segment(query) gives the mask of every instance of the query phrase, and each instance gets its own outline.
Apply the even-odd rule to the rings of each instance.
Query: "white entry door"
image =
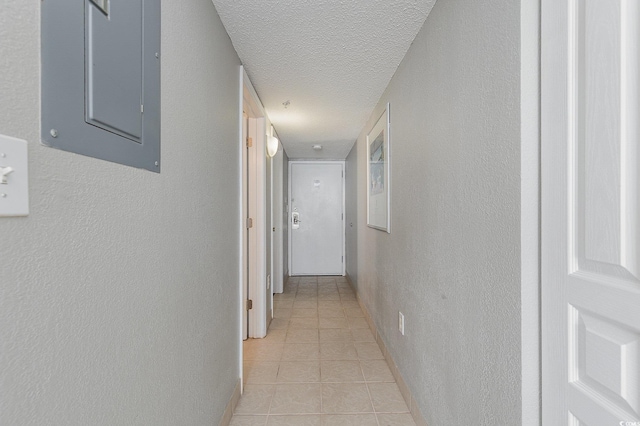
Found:
[[[290,265],[291,275],[344,275],[344,223],[343,218],[344,196],[344,162],[299,162],[291,161],[290,166],[290,206],[289,210],[290,248]]]
[[[640,424],[640,175],[638,171],[640,164],[640,9],[638,0],[542,0],[542,361],[542,416],[544,425],[609,426]]]

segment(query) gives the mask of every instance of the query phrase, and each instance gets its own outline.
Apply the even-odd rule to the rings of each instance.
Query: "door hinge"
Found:
[[[341,262],[344,263],[344,256],[341,256]]]
[[[344,220],[344,213],[341,214],[341,219]]]
[[[249,229],[253,227],[253,222],[252,218],[247,218],[246,221],[246,228]]]
[[[246,309],[247,311],[252,309],[252,301],[253,300],[249,299],[247,300],[246,301]]]
[[[253,146],[253,142],[251,137],[247,137],[246,144],[247,147],[249,148]]]

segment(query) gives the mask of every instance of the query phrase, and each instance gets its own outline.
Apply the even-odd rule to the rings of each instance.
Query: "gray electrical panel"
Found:
[[[48,146],[122,164],[159,172],[160,168],[160,0],[94,0],[54,1],[46,0],[41,3],[42,85],[42,142]]]

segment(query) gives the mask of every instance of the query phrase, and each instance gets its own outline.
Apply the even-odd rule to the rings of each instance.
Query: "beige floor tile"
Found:
[[[318,306],[318,302],[310,300],[300,300],[296,299],[293,304],[293,308],[300,309],[317,309]]]
[[[318,284],[318,288],[319,290],[324,289],[337,289],[337,284],[335,279],[333,279],[331,280],[324,281],[320,282],[319,280]]]
[[[338,317],[333,318],[319,318],[319,328],[340,328],[347,329],[349,328],[349,324],[343,316],[342,318]]]
[[[346,301],[353,301],[357,303],[357,298],[356,300],[355,294],[351,293],[342,293],[341,295],[340,293],[340,298],[343,302]]]
[[[284,329],[285,330],[287,329],[289,325],[289,319],[277,318],[274,314],[274,318],[271,323],[269,327],[269,331],[274,330]]]
[[[294,308],[292,312],[292,318],[307,317],[318,317],[318,310],[315,308]]]
[[[281,383],[284,382],[320,382],[320,365],[319,361],[282,361],[278,370],[277,381]]]
[[[328,309],[341,309],[342,311],[343,307],[342,302],[338,301],[334,301],[328,300],[330,301],[324,300],[320,300],[322,301],[318,301],[318,306],[319,310]]]
[[[322,385],[322,411],[325,413],[364,413],[373,411],[369,394],[365,384],[355,383],[326,383]]]
[[[317,288],[319,294],[324,293],[329,293],[333,292],[338,293],[338,288],[335,282],[329,282],[325,283],[319,283]]]
[[[415,426],[416,424],[411,415],[409,414],[377,414],[378,421],[380,426]]]
[[[267,419],[266,415],[261,416],[251,415],[234,415],[231,421],[229,426],[265,426]]]
[[[321,408],[321,397],[322,389],[320,384],[308,384],[281,384],[276,386],[276,390],[271,403],[270,414],[287,414],[310,413],[319,413]]]
[[[355,342],[355,346],[358,354],[359,359],[369,359],[367,360],[376,359],[385,359],[377,343],[373,342]]]
[[[292,312],[292,308],[281,308],[279,307],[274,309],[274,319],[278,318],[279,319],[289,319],[291,316]]]
[[[333,292],[335,293],[328,293],[322,294],[322,293],[318,295],[318,300],[321,301],[338,301],[342,300],[338,292]]]
[[[295,300],[294,298],[289,298],[291,299],[286,299],[274,300],[274,309],[285,308],[292,308]]]
[[[290,327],[287,333],[285,343],[296,343],[315,342],[319,342],[319,335],[317,329],[293,328]]]
[[[321,342],[328,341],[353,341],[353,337],[351,333],[351,330],[347,329],[341,329],[335,328],[337,329],[329,328],[325,329],[321,328],[319,331],[319,338]],[[320,322],[322,325],[322,318]]]
[[[267,426],[321,426],[321,415],[276,415],[278,416],[271,415],[268,419]]]
[[[322,361],[320,365],[321,381],[326,383],[333,382],[363,382],[364,380],[359,361]]]
[[[317,283],[307,282],[303,283],[299,283],[298,285],[297,294],[301,292],[308,292],[313,291],[317,292],[318,287]]]
[[[281,293],[276,293],[273,295],[274,301],[275,302],[282,300],[289,300],[295,298],[295,293],[289,292],[285,292]]]
[[[360,362],[363,373],[366,381],[371,382],[393,382],[395,381],[392,373],[388,366],[387,362],[384,360],[361,360]]]
[[[354,340],[357,341],[371,342],[375,342],[375,338],[373,334],[369,328],[358,328],[354,329],[350,329],[352,335]]]
[[[250,384],[273,384],[276,382],[279,366],[279,362],[267,361],[246,361],[243,366],[243,374],[245,383]]]
[[[302,291],[316,291],[317,293],[318,286],[316,283],[308,282],[301,283],[298,284],[298,293]]]
[[[345,314],[343,309],[341,307],[339,308],[319,308],[318,313],[320,318],[345,318]]]
[[[368,324],[364,318],[350,318],[348,319],[349,325],[349,327],[353,329],[358,328],[369,328]]]
[[[317,294],[315,292],[311,293],[303,293],[296,295],[294,302],[301,302],[305,301],[310,302],[317,302],[319,298]]]
[[[244,388],[244,392],[237,405],[235,410],[235,414],[268,414],[270,405],[274,396],[275,386],[273,385],[253,385],[247,384]]]
[[[249,339],[243,343],[243,354],[244,360],[276,361],[279,361],[282,355],[284,347],[284,343],[274,343],[262,342],[261,339]]]
[[[297,329],[301,328],[308,329],[318,329],[319,322],[317,317],[291,317],[290,322],[289,329]]]
[[[267,334],[262,340],[266,342],[273,343],[284,343],[287,331],[286,329],[273,329],[269,325],[269,330]]]
[[[320,345],[320,356],[322,360],[357,360],[357,353],[354,344],[350,342],[322,342]]]
[[[347,308],[344,310],[348,318],[349,317],[364,317],[364,314],[361,308],[359,307],[357,308]]]
[[[410,412],[403,397],[396,383],[369,383],[368,385],[371,398],[375,411],[379,413],[383,412],[396,413]]]
[[[360,308],[360,306],[357,300],[342,300],[341,303],[344,309],[352,308]]]
[[[320,358],[319,343],[308,342],[310,343],[288,343],[284,345],[284,349],[282,359],[286,361],[295,360],[317,360]]]
[[[337,415],[331,414],[329,415],[323,415],[322,418],[323,422],[322,425],[325,426],[378,426],[375,414],[351,414]]]

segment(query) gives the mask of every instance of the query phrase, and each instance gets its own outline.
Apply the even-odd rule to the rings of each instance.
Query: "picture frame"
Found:
[[[390,202],[391,188],[390,161],[391,157],[390,152],[390,104],[387,103],[384,111],[366,137],[367,151],[367,222],[368,227],[391,233],[390,220]]]

